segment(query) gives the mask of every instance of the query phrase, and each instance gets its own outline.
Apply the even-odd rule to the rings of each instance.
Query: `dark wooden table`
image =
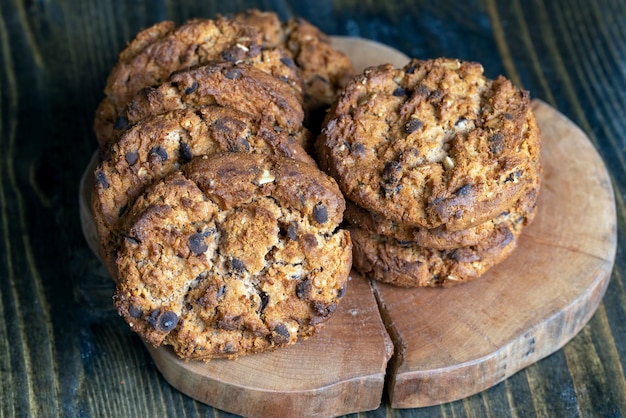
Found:
[[[616,265],[604,300],[588,325],[565,347],[492,388],[466,399],[434,407],[409,410],[393,410],[383,402],[377,410],[359,415],[420,417],[433,416],[556,416],[626,416],[626,286],[624,253],[626,230],[626,3],[616,0],[512,0],[427,1],[419,0],[358,1],[198,1],[2,0],[0,8],[0,416],[176,417],[229,415],[181,395],[161,378],[145,348],[111,307],[112,282],[87,246],[80,229],[77,194],[80,176],[96,146],[92,125],[95,108],[101,99],[105,78],[120,49],[137,31],[160,20],[171,19],[179,23],[191,17],[208,17],[252,7],[275,10],[283,19],[299,14],[330,34],[360,36],[386,43],[414,57],[448,56],[482,62],[488,75],[504,74],[542,100],[563,112],[584,130],[603,157],[614,182],[619,232]]]

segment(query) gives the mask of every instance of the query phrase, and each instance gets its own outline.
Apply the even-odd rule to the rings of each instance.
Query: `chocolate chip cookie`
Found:
[[[114,299],[119,312],[135,331],[153,346],[171,345],[178,356],[187,359],[233,358],[239,355],[268,350],[295,343],[297,339],[312,335],[333,313],[345,291],[351,264],[351,240],[348,232],[339,228],[344,208],[344,200],[335,182],[312,165],[281,157],[256,154],[234,153],[210,157],[197,157],[178,171],[156,182],[141,195],[125,216],[124,237],[117,263],[120,276]]]
[[[506,223],[499,223],[494,234],[490,235],[489,240],[483,241],[473,246],[463,247],[450,250],[439,250],[420,246],[410,242],[402,242],[358,228],[349,227],[353,245],[353,261],[355,269],[370,278],[401,287],[448,287],[476,279],[488,270],[508,257],[515,249],[520,230],[511,230]]]
[[[449,232],[473,227],[494,218],[511,206],[537,177],[537,163],[540,153],[540,135],[530,104],[528,92],[518,89],[502,76],[492,80],[485,77],[481,64],[440,58],[424,61],[413,59],[401,70],[387,64],[371,68],[351,81],[329,112],[323,130],[316,143],[320,166],[336,179],[345,195],[359,205],[396,223],[430,229],[444,225]]]
[[[379,235],[394,239],[400,244],[406,245],[408,244],[431,248],[435,250],[451,250],[462,247],[474,246],[482,242],[490,242],[503,226],[512,231],[521,230],[531,223],[534,217],[539,190],[539,182],[535,181],[520,197],[513,205],[494,218],[476,226],[458,231],[448,231],[444,225],[430,229],[408,226],[399,224],[367,210],[350,201],[346,203],[345,219],[354,227]]]
[[[129,127],[146,118],[180,109],[195,108],[206,105],[220,105],[253,115],[258,115],[286,130],[289,134],[294,135],[301,130],[304,113],[300,100],[289,85],[262,71],[247,64],[222,61],[215,61],[204,65],[172,74],[167,81],[158,86],[141,90],[126,107],[119,118],[125,122],[113,134],[117,137]]]
[[[127,104],[141,89],[163,83],[173,72],[216,60],[247,63],[287,83],[301,95],[303,86],[300,73],[291,63],[291,57],[282,49],[262,47],[258,30],[229,19],[219,18],[214,20],[210,19],[193,19],[177,28],[173,22],[167,21],[159,23],[140,32],[119,55],[118,61],[110,72],[104,92],[106,97],[100,104],[96,112],[95,125],[96,136],[103,150],[111,140],[115,128],[125,128],[128,122],[120,115]]]
[[[316,164],[299,144],[300,136],[308,136],[308,131],[302,127],[295,138],[279,127],[265,120],[232,109],[213,105],[175,111],[143,120],[124,133],[110,148],[95,172],[96,179],[92,202],[92,211],[101,243],[101,256],[114,277],[113,261],[116,248],[116,225],[130,203],[154,181],[179,168],[196,156],[228,152],[248,152],[283,156],[311,164]]]

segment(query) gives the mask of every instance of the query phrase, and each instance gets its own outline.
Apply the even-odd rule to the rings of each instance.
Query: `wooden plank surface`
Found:
[[[207,17],[251,7],[277,10],[283,18],[298,14],[332,34],[369,37],[417,57],[449,56],[480,61],[492,77],[502,73],[574,121],[585,132],[606,163],[615,189],[618,236],[617,259],[605,297],[587,326],[562,349],[482,393],[439,406],[398,410],[385,401],[377,410],[360,416],[445,417],[505,416],[526,417],[626,416],[626,325],[625,256],[626,134],[624,57],[626,41],[626,4],[617,0],[588,2],[577,0],[451,1],[399,0],[385,2],[252,0],[230,2],[179,0],[136,1],[56,0],[41,2],[0,1],[0,313],[0,416],[146,417],[232,416],[183,396],[162,378],[148,352],[111,308],[111,283],[82,238],[76,193],[80,176],[96,146],[92,130],[94,109],[102,98],[103,83],[118,50],[139,30],[159,20],[170,18],[180,22],[192,17]]]

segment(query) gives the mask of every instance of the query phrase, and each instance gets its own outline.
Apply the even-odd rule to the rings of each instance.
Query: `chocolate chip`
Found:
[[[168,159],[168,155],[166,150],[160,146],[157,146],[152,148],[149,152],[149,156],[151,157],[154,155],[158,156],[162,163]]]
[[[402,169],[402,165],[397,161],[391,161],[386,163],[381,173],[381,177],[384,182],[390,184],[399,182],[401,178],[400,175]]]
[[[502,247],[504,247],[510,243],[514,238],[513,234],[512,233],[508,227],[504,227],[502,233],[503,231],[504,236],[500,242],[499,245]]]
[[[423,126],[423,122],[420,120],[416,118],[412,118],[406,123],[405,128],[405,133],[410,134],[418,130]]]
[[[284,58],[280,58],[281,63],[282,63],[288,67],[291,68],[295,68],[295,64],[293,60],[291,58],[287,57],[282,57]]]
[[[313,302],[312,303],[312,307],[315,312],[318,316],[325,317],[329,316],[331,314],[336,310],[337,306],[338,305],[334,302],[327,305],[323,302],[319,301],[315,301]]]
[[[295,241],[298,239],[297,232],[297,226],[295,223],[291,223],[287,228],[287,236],[288,236],[290,240]]]
[[[392,93],[393,96],[400,97],[405,96],[408,94],[408,90],[400,87],[397,87]]]
[[[228,79],[235,80],[241,78],[241,70],[238,68],[230,68],[232,69],[228,69],[224,74],[224,76]]]
[[[431,99],[431,101],[437,101],[443,98],[443,92],[439,90],[433,90],[429,95],[429,99]]]
[[[327,223],[328,219],[328,213],[327,209],[325,205],[321,203],[318,203],[313,209],[313,216],[316,221],[321,224]]]
[[[344,286],[338,289],[337,292],[337,297],[340,298],[344,297],[347,289],[347,285],[344,285]]]
[[[508,120],[513,120],[514,118],[514,116],[508,112],[503,114],[503,117]]]
[[[296,296],[300,299],[308,299],[310,296],[312,288],[311,282],[309,279],[305,279],[297,284],[295,290]]]
[[[239,259],[235,257],[232,257],[230,261],[230,267],[234,270],[238,272],[244,272],[246,269],[244,262]]]
[[[178,322],[178,318],[177,314],[171,311],[166,311],[158,318],[158,329],[163,332],[168,332],[173,330],[176,326]]]
[[[260,301],[260,305],[258,311],[259,313],[263,313],[267,306],[269,302],[269,295],[266,293],[262,291],[260,292],[259,293]]]
[[[235,46],[221,52],[221,58],[226,61],[234,63],[243,59],[246,57],[246,52],[242,49],[236,46]]]
[[[131,317],[137,319],[141,317],[143,313],[142,309],[139,307],[132,305],[129,308],[128,312]]]
[[[412,74],[414,73],[416,69],[416,65],[414,64],[410,64],[405,67],[404,72],[407,74]]]
[[[230,343],[226,343],[223,348],[222,351],[224,354],[232,354],[237,353],[238,350],[236,346],[233,344],[229,342]]]
[[[289,330],[287,328],[285,324],[277,324],[272,330],[274,335],[272,335],[271,340],[278,344],[284,344],[288,342],[289,342],[290,336]]]
[[[131,166],[135,164],[137,162],[138,158],[138,151],[134,150],[136,151],[131,151],[126,153],[125,156],[126,162]]]
[[[238,140],[236,141],[229,142],[229,143],[227,147],[229,152],[249,152],[250,148],[250,143],[244,138],[238,138]]]
[[[365,153],[365,146],[361,143],[356,143],[352,145],[350,149],[351,154],[355,155],[356,156],[363,156]]]
[[[97,170],[95,175],[96,179],[96,183],[103,189],[105,189],[105,190],[109,188],[109,184],[106,176],[103,171],[99,170]]]
[[[114,129],[117,130],[125,130],[129,127],[129,123],[128,119],[124,116],[119,116],[116,120],[114,124]]]
[[[185,163],[190,162],[193,157],[192,151],[190,146],[186,143],[184,142],[180,142],[179,151],[179,157],[181,161],[181,162]]]
[[[453,193],[454,195],[463,197],[467,196],[471,193],[472,189],[472,186],[469,184],[465,184],[459,188]]]
[[[226,286],[225,285],[221,285],[218,289],[216,293],[216,298],[218,298],[218,299],[223,296],[226,290]]]
[[[128,242],[133,245],[138,245],[140,241],[136,238],[134,237],[126,236],[125,239]]]
[[[185,95],[189,95],[197,91],[198,87],[198,85],[197,81],[193,81],[192,85],[184,90]]]
[[[489,146],[490,151],[494,154],[500,154],[502,151],[504,147],[504,135],[501,133],[496,133],[488,138]]]
[[[204,238],[203,234],[199,233],[195,233],[190,236],[188,240],[188,244],[190,251],[196,255],[204,254],[208,249],[208,245],[204,242]]]

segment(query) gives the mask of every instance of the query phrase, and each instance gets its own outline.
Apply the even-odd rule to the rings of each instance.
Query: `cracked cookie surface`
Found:
[[[436,228],[445,224],[448,231],[457,231],[475,226],[494,218],[517,200],[525,188],[536,179],[540,149],[540,135],[530,104],[528,93],[513,86],[510,81],[502,77],[491,80],[485,77],[481,64],[440,58],[433,60],[412,60],[401,70],[389,65],[374,66],[353,79],[328,113],[323,130],[316,143],[320,166],[336,179],[345,195],[359,205],[396,223],[421,228]]]
[[[180,171],[166,176],[140,196],[125,217],[125,236],[117,262],[120,277],[115,294],[115,303],[119,312],[135,331],[153,345],[171,345],[177,354],[185,359],[231,358],[295,343],[297,339],[312,335],[332,314],[344,293],[351,264],[351,241],[348,231],[338,229],[344,208],[344,201],[334,181],[311,165],[280,157],[239,153],[195,158]]]
[[[247,64],[222,61],[214,61],[198,67],[177,72],[171,75],[167,81],[157,86],[141,90],[127,106],[121,116],[125,121],[124,126],[113,135],[118,136],[131,126],[146,118],[181,109],[194,108],[207,105],[218,105],[253,115],[258,115],[282,128],[292,135],[301,130],[304,113],[300,100],[289,85],[262,71]]]

